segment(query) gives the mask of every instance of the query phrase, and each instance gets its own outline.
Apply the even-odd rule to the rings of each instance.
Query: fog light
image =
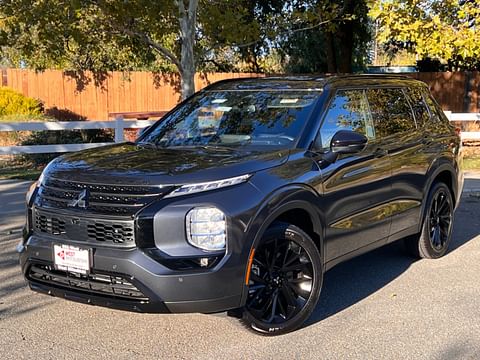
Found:
[[[200,266],[203,267],[208,267],[209,262],[209,258],[201,258],[200,261]]]
[[[190,244],[194,246],[205,250],[214,251],[225,249],[226,243],[226,224],[224,212],[214,207],[199,207],[191,210],[187,213],[186,220],[186,225],[187,239]]]

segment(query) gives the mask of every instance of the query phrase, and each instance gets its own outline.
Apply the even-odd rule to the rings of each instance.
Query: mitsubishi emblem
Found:
[[[69,207],[76,207],[85,209],[88,205],[88,201],[89,191],[88,189],[83,189],[79,194],[77,198],[71,200],[68,204]]]

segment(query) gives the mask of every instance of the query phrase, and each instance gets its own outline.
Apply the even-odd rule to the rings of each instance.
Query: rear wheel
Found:
[[[319,250],[309,235],[296,226],[284,223],[276,223],[267,230],[255,251],[250,273],[249,292],[242,318],[243,323],[250,329],[265,335],[277,335],[292,331],[301,326],[313,311],[319,299],[323,276],[322,265]]]
[[[448,187],[443,183],[435,183],[428,196],[426,209],[423,221],[423,225],[421,233],[417,236],[406,239],[406,245],[411,254],[417,257],[433,259],[443,256],[447,251],[451,240],[453,220],[453,214],[454,210],[452,196]]]

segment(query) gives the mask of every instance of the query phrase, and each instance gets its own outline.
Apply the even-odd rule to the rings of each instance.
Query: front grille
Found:
[[[92,224],[87,224],[87,231],[88,237],[97,241],[105,242],[104,241],[116,243],[122,243],[132,241],[134,240],[134,232],[133,225],[117,224],[113,223],[107,224],[103,222],[98,222],[96,221]]]
[[[125,186],[119,185],[90,184],[52,178],[48,178],[40,187],[38,194],[35,200],[35,205],[44,208],[67,209],[71,211],[84,212],[99,214],[121,216],[131,216],[156,199],[160,198],[173,189],[173,186],[137,186],[129,185]],[[86,189],[88,192],[85,207],[72,206],[72,201],[79,198],[80,194]]]
[[[48,217],[44,215],[37,213],[35,217],[35,225],[36,229],[43,233],[47,233],[53,235],[58,235],[65,234],[65,221],[55,217]]]
[[[43,210],[34,209],[34,232],[46,234],[56,238],[89,243],[96,245],[101,244],[107,246],[133,246],[135,243],[134,224],[133,220],[116,220],[98,219],[70,216],[51,213]]]
[[[69,289],[85,293],[98,295],[125,300],[132,300],[145,302],[150,300],[137,287],[130,282],[126,276],[118,274],[111,274],[91,273],[87,275],[57,270],[52,265],[38,264],[32,264],[28,272],[28,279],[32,281]]]

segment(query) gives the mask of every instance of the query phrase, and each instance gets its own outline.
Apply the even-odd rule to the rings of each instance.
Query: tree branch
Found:
[[[179,72],[183,72],[183,68],[180,61],[175,54],[165,47],[152,40],[147,34],[129,29],[121,26],[118,26],[119,30],[125,34],[130,35],[128,36],[136,37],[155,50],[161,55],[169,60],[178,68]]]
[[[218,62],[213,59],[201,59],[200,62],[204,64],[207,63],[211,63],[216,67],[218,71],[225,72],[231,72],[232,70],[232,66],[222,64]]]
[[[196,13],[198,5],[198,0],[189,0],[189,4],[188,13],[189,19],[194,19],[192,18],[196,17]]]
[[[339,19],[334,19],[322,21],[316,24],[296,29],[287,29],[280,32],[275,35],[280,36],[287,34],[292,34],[303,31],[312,30],[316,28],[320,27],[330,22],[337,21],[341,21],[346,19],[344,18],[337,18]],[[250,42],[244,43],[234,43],[228,44],[218,43],[204,51],[206,53],[223,46],[227,46],[234,47],[243,48],[251,46],[263,41],[262,39],[258,39]]]
[[[112,27],[122,33],[130,36],[135,37],[144,42],[144,43],[152,48],[165,58],[170,61],[178,68],[179,72],[183,72],[183,68],[180,61],[175,54],[165,47],[158,43],[152,40],[150,36],[145,33],[133,30],[126,27],[117,23],[113,23]],[[96,6],[107,16],[109,15],[105,8],[101,6],[101,1],[95,0],[87,0],[91,4]],[[180,5],[179,1],[175,0],[176,4]],[[181,1],[183,7],[183,0],[179,0]]]
[[[185,8],[183,0],[175,0],[174,3],[178,8],[179,9],[180,17],[184,17],[185,15]]]

